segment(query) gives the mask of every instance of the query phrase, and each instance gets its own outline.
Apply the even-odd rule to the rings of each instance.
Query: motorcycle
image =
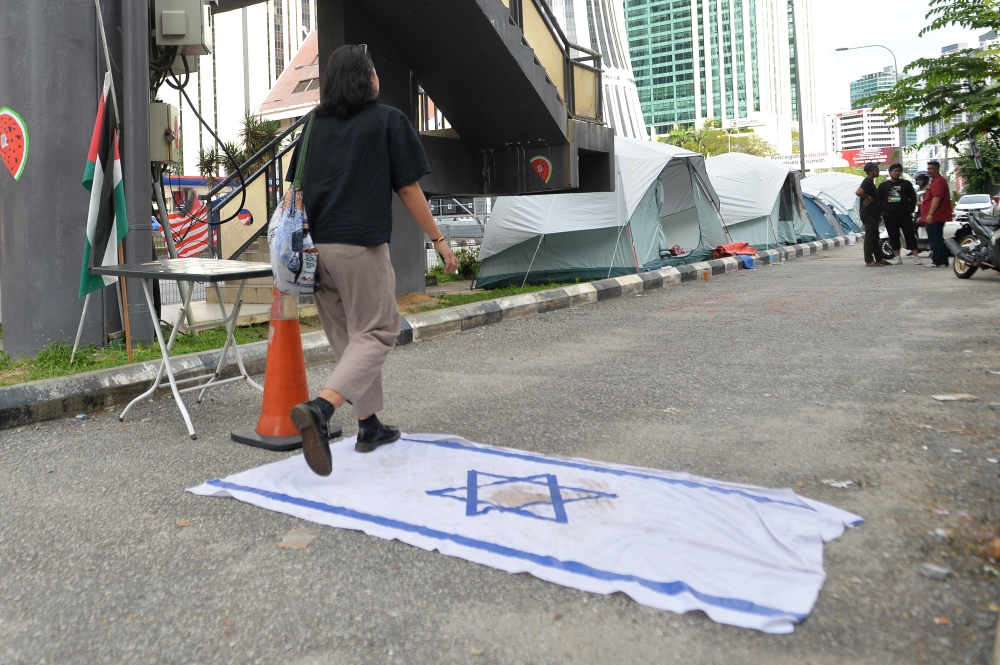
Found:
[[[973,210],[953,237],[945,240],[946,245],[954,256],[953,269],[956,276],[961,279],[970,279],[978,269],[991,269],[1000,272],[1000,218],[987,216]]]

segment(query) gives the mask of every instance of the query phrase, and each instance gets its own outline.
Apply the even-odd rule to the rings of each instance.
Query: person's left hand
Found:
[[[444,272],[447,274],[453,274],[457,272],[458,268],[458,261],[447,242],[442,240],[434,246],[444,261],[445,265]]]

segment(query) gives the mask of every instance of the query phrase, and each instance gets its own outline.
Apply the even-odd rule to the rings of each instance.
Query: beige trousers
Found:
[[[317,244],[319,286],[314,298],[328,341],[338,361],[324,387],[343,395],[359,417],[367,417],[383,409],[382,367],[389,353],[394,347],[400,331],[400,316],[395,296],[395,276],[390,260],[388,243],[373,248],[341,244]]]

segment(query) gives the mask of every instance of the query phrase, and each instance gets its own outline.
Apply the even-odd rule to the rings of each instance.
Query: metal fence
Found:
[[[172,305],[181,303],[181,298],[177,282],[160,280],[159,284],[161,301],[161,305]],[[193,291],[191,297],[191,302],[206,301],[206,285],[203,283],[193,283]]]

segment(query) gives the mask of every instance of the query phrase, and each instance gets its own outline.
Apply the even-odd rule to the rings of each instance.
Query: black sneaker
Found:
[[[359,428],[357,440],[355,447],[356,452],[366,453],[371,452],[380,446],[397,441],[401,435],[400,431],[397,427],[380,424],[377,429]]]
[[[293,424],[301,433],[304,457],[309,467],[317,474],[323,476],[329,476],[332,472],[332,459],[329,446],[328,426],[318,406],[310,401],[296,405],[292,408],[290,416]]]

